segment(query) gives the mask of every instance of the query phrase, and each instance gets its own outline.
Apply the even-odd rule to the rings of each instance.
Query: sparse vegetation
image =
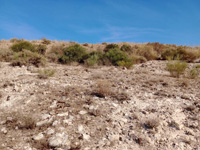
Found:
[[[95,88],[93,92],[92,93],[92,94],[97,96],[100,97],[105,98],[107,96],[111,95],[112,91],[111,90],[111,83],[109,81],[105,80],[100,80],[96,82]]]
[[[178,61],[169,61],[167,64],[167,68],[166,69],[170,72],[171,76],[179,78],[181,74],[183,74],[186,69],[188,65],[186,62]]]
[[[144,124],[145,128],[150,129],[154,129],[158,127],[160,123],[159,119],[157,118],[149,118],[151,119],[147,119]]]
[[[120,50],[121,50],[128,53],[132,53],[132,49],[130,45],[125,44],[121,46]]]
[[[46,39],[47,38],[42,38],[42,44],[49,45],[47,44],[51,44],[51,41]]]
[[[42,66],[44,66],[46,61],[45,57],[44,57],[41,55],[37,53],[32,52],[28,50],[24,50],[20,52],[14,54],[14,57],[11,63],[13,67],[14,66],[21,66],[25,65],[26,66],[33,65],[37,67]]]
[[[24,49],[29,50],[33,52],[37,51],[36,50],[36,47],[34,45],[27,41],[22,41],[18,43],[12,45],[11,48],[14,52],[20,52]]]
[[[188,77],[192,79],[194,79],[198,77],[199,75],[199,70],[197,68],[193,68],[189,70]]]
[[[148,60],[154,60],[158,58],[158,54],[157,53],[153,48],[152,46],[147,46],[149,45],[145,46],[147,45],[143,46],[136,50],[136,55],[142,56]]]
[[[39,70],[38,73],[38,77],[41,79],[47,79],[48,77],[52,77],[54,75],[56,71],[52,69],[42,69],[44,70]]]

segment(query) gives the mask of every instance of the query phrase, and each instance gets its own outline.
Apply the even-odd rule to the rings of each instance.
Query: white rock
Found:
[[[68,140],[68,136],[64,133],[57,133],[57,134],[53,136],[48,139],[48,142],[51,147],[55,147],[66,146],[70,145],[70,142]]]
[[[43,139],[44,137],[43,133],[39,133],[39,134],[33,137],[34,140],[39,141]]]
[[[51,128],[48,128],[46,132],[47,135],[51,135],[55,133],[55,130]]]
[[[81,133],[83,132],[83,125],[79,125],[78,128],[78,132]]]
[[[85,140],[89,140],[90,138],[91,137],[87,134],[83,134],[83,139]]]
[[[36,125],[38,127],[42,126],[49,123],[49,120],[42,120],[44,121],[37,122]]]
[[[57,114],[58,117],[61,117],[68,116],[68,112],[64,112],[66,113]]]
[[[42,114],[42,120],[43,120],[47,119],[51,117],[52,116],[48,114],[44,114],[43,116]]]
[[[4,126],[1,130],[1,132],[4,132],[2,133],[7,134],[8,131],[7,130]]]
[[[81,115],[88,114],[86,113],[88,112],[83,110],[78,113]]]

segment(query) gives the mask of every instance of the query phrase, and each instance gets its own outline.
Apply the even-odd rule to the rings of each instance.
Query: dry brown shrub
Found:
[[[107,80],[100,80],[96,82],[95,88],[93,92],[92,93],[92,94],[97,96],[100,97],[104,98],[105,97],[111,95],[112,92],[111,87],[111,83]]]
[[[155,117],[154,117],[147,119],[144,123],[145,128],[150,129],[154,129],[158,127],[160,123],[159,119]]]
[[[143,46],[136,50],[136,55],[142,56],[146,58],[148,60],[154,60],[158,58],[158,53],[154,50],[152,46],[146,45],[144,46]]]

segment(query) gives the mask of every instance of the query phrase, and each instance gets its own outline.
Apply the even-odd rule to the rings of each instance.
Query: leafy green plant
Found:
[[[38,73],[38,77],[41,79],[47,79],[48,77],[52,77],[55,73],[57,71],[50,69],[42,69],[44,70],[39,70]]]
[[[89,66],[95,66],[93,65],[97,64],[98,60],[99,60],[99,56],[97,54],[93,54],[95,55],[91,55],[86,61],[86,64]]]
[[[15,53],[11,64],[13,65],[11,66],[23,66],[23,65],[27,66],[32,65],[37,66],[35,67],[43,66],[45,65],[46,59],[41,55],[37,53],[32,52],[28,50],[23,50],[23,51],[16,53]]]
[[[34,52],[36,51],[36,47],[31,43],[27,41],[22,41],[18,43],[12,45],[11,48],[14,52],[20,52],[24,49],[29,50],[33,52]]]
[[[186,62],[178,61],[169,61],[167,64],[167,68],[166,69],[170,72],[171,76],[179,78],[181,74],[183,74],[186,69],[188,65]]]
[[[79,62],[79,63],[83,61],[83,56],[84,58],[87,54],[86,49],[82,47],[78,44],[74,44],[76,45],[69,46],[69,47],[65,49],[63,54],[59,59],[59,60],[61,63],[65,63],[67,64],[73,62]]]
[[[110,49],[109,51],[105,53],[105,55],[113,65],[118,66],[118,65],[123,63],[124,64],[128,63],[127,64],[131,62],[131,60],[126,53],[117,48],[113,48],[115,49]]]

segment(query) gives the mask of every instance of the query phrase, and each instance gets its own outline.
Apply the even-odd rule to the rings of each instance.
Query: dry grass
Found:
[[[94,92],[93,90],[92,94],[97,96],[100,97],[105,98],[107,96],[111,95],[112,91],[111,87],[111,83],[107,80],[100,80],[96,82]]]
[[[144,123],[144,127],[147,129],[154,129],[158,127],[160,123],[160,120],[158,118],[154,117],[147,119]]]
[[[54,76],[54,75],[56,71],[53,69],[42,69],[44,70],[39,70],[38,73],[38,77],[41,79],[46,79],[50,77]]]

